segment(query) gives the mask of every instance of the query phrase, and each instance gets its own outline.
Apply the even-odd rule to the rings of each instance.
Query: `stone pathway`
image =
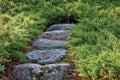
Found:
[[[28,58],[31,63],[29,63],[17,65],[13,72],[15,76],[18,80],[66,80],[65,77],[67,74],[68,68],[69,70],[70,64],[68,63],[57,63],[55,62],[59,61],[64,58],[65,54],[66,54],[66,50],[65,50],[67,43],[67,41],[66,41],[69,35],[69,31],[75,26],[72,24],[57,24],[49,27],[46,31],[41,34],[37,36],[36,40],[34,41],[32,46],[36,48],[38,50],[34,50],[25,55]]]

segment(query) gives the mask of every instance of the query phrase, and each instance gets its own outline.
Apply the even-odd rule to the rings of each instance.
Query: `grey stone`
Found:
[[[27,64],[23,64],[17,65],[13,72],[14,76],[18,79],[16,80],[66,80],[65,77],[67,75],[68,67],[71,65],[67,64],[54,64],[44,65],[44,66],[37,64],[29,63]]]
[[[67,38],[69,34],[69,32],[64,30],[57,30],[53,31],[43,32],[42,34],[38,35],[38,38],[48,39],[55,40],[67,40]]]
[[[56,25],[51,25],[46,31],[61,30],[70,30],[75,26],[72,24],[54,24]]]
[[[35,62],[40,64],[44,64],[51,63],[61,60],[61,57],[62,59],[65,54],[66,54],[66,50],[62,49],[53,49],[49,50],[35,50],[31,52],[30,52],[26,55],[28,59],[32,62]]]
[[[65,48],[66,46],[66,41],[55,40],[45,39],[39,39],[41,38],[37,39],[34,43],[33,41],[33,46],[39,49],[46,49],[59,48]]]

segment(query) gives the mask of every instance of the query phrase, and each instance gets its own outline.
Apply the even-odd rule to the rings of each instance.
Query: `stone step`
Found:
[[[17,66],[16,67],[14,71],[13,72],[13,73],[17,79],[18,80],[66,80],[65,77],[67,74],[68,69],[70,65],[66,63],[67,64],[51,64],[42,66],[42,65],[30,63],[26,63],[28,64],[21,64]]]
[[[60,30],[71,30],[74,26],[74,24],[54,24],[56,25],[52,25],[45,31],[49,31]]]
[[[46,49],[59,48],[65,48],[66,46],[67,41],[66,43],[66,41],[57,40],[43,39],[39,39],[41,38],[37,39],[37,40],[33,42],[33,47],[35,47],[39,49]]]
[[[57,30],[53,31],[43,32],[42,34],[38,35],[37,39],[40,38],[45,39],[58,40],[65,40],[63,41],[67,40],[67,38],[69,34],[69,32],[64,30]]]
[[[66,53],[66,50],[64,49],[51,49],[49,50],[35,50],[30,52],[26,55],[28,59],[32,62],[41,64],[45,64],[52,63],[58,61],[59,61],[63,58]]]

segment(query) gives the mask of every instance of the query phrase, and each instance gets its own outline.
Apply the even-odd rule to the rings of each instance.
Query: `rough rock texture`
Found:
[[[64,78],[66,75],[67,70],[69,66],[69,64],[54,64],[46,65],[42,66],[37,64],[27,63],[29,64],[23,64],[16,66],[15,70],[13,71],[13,75],[14,74],[17,79],[18,77],[18,80],[65,80],[65,78]]]
[[[38,38],[33,42],[33,46],[39,49],[45,49],[43,50],[36,50],[29,52],[26,56],[31,62],[40,63],[38,64],[29,63],[25,64],[21,64],[17,66],[16,67],[13,72],[13,73],[17,79],[18,80],[70,80],[69,76],[67,75],[70,73],[71,73],[69,69],[70,69],[70,64],[47,64],[49,63],[53,63],[57,61],[61,60],[66,53],[66,50],[62,48],[65,48],[67,43],[67,41],[66,41],[70,31],[74,26],[73,24],[57,24],[50,26],[46,31],[48,32],[45,32],[38,36]],[[75,80],[74,78],[73,80]],[[46,64],[48,65],[45,65]]]
[[[61,30],[70,30],[75,26],[72,24],[54,24],[56,25],[51,25],[46,31]]]
[[[47,39],[56,40],[67,40],[68,35],[68,31],[62,30],[58,30],[54,31],[44,32],[37,37],[39,38]]]
[[[35,50],[31,52],[30,52],[26,55],[28,59],[32,62],[35,62],[41,64],[51,63],[61,60],[61,57],[62,59],[65,54],[66,54],[66,50],[62,49],[51,49],[49,50]]]
[[[55,40],[43,39],[39,39],[41,38],[37,39],[34,43],[33,41],[33,46],[40,49],[47,49],[60,48],[65,48],[66,46],[66,41]]]

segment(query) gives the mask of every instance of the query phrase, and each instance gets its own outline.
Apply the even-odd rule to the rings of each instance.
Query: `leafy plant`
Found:
[[[5,69],[4,65],[1,65],[0,63],[0,72],[3,72]]]

